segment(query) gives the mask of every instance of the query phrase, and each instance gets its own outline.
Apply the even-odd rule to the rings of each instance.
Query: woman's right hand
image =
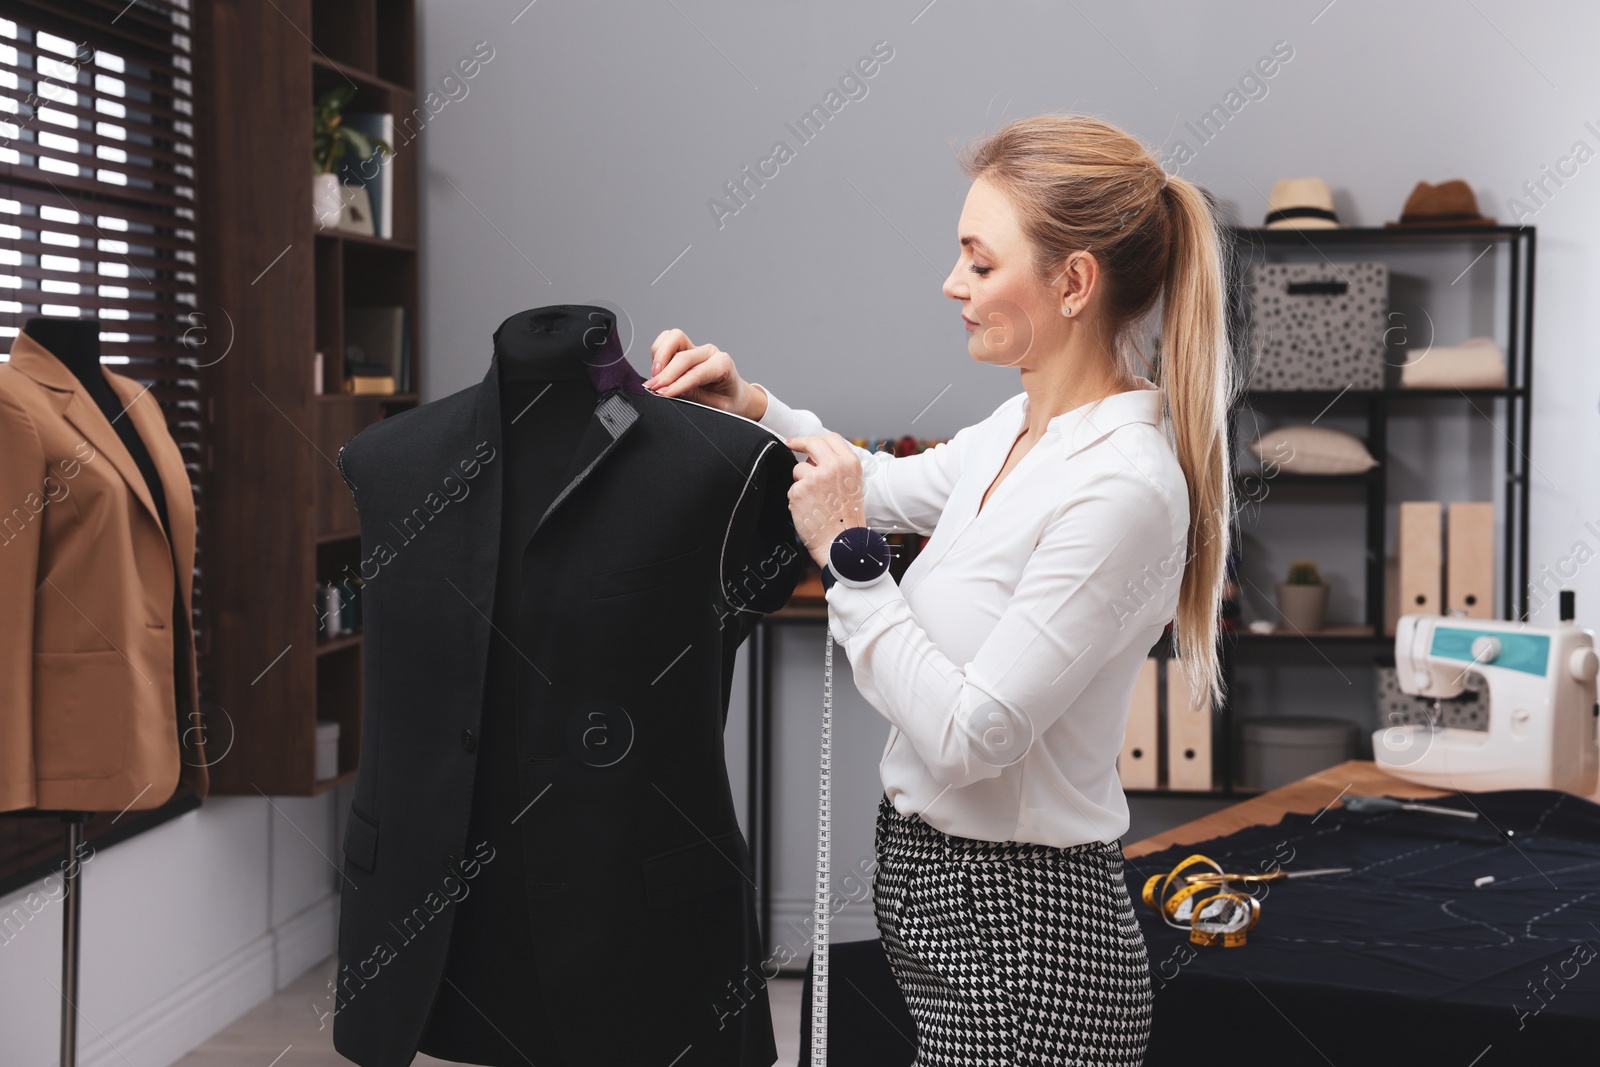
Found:
[[[682,330],[670,329],[662,332],[651,346],[651,376],[645,383],[646,387],[662,395],[679,397],[756,420],[765,412],[766,398],[762,389],[745,381],[738,373],[731,356],[712,344],[695,345]]]

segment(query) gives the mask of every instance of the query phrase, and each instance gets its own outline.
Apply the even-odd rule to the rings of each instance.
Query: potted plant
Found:
[[[1322,629],[1325,618],[1329,587],[1322,581],[1315,561],[1300,558],[1290,564],[1285,582],[1277,585],[1278,606],[1286,626],[1295,631],[1307,633]]]
[[[316,220],[319,228],[332,228],[338,225],[343,209],[343,198],[339,174],[339,167],[347,150],[353,152],[358,159],[368,159],[376,150],[392,156],[393,150],[387,143],[343,123],[343,112],[357,91],[355,86],[347,85],[329,91],[317,101],[314,112],[313,177],[313,203]]]

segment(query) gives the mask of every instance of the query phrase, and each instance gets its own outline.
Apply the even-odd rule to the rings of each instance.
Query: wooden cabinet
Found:
[[[209,434],[206,563],[213,629],[212,660],[202,684],[216,794],[310,795],[353,777],[360,743],[363,650],[360,632],[328,637],[317,607],[320,582],[348,582],[344,593],[358,598],[359,526],[349,492],[335,464],[339,447],[363,427],[417,402],[415,382],[421,372],[418,284],[417,152],[401,144],[386,166],[393,169],[392,239],[316,228],[312,205],[313,102],[331,88],[349,84],[357,90],[347,110],[411,115],[415,105],[415,13],[413,0],[217,0],[196,9],[200,206],[204,217],[202,307],[232,325],[232,344],[227,356],[206,369],[202,385]],[[406,307],[414,378],[410,393],[354,397],[342,393],[347,309],[368,304]],[[338,776],[320,781],[314,776],[317,722],[340,722]]]

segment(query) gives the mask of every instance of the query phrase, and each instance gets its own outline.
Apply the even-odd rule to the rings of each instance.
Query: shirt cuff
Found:
[[[882,578],[866,586],[851,586],[836,580],[824,595],[829,608],[829,628],[837,642],[849,649],[852,640],[881,632],[910,614],[909,606],[893,574],[886,573]]]
[[[786,438],[790,437],[815,434],[818,429],[813,420],[795,411],[762,386],[763,391],[767,397],[767,408],[757,423],[766,427]]]

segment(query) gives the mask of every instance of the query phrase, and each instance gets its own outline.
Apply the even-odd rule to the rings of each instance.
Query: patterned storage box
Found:
[[[1393,726],[1425,723],[1431,720],[1433,700],[1401,693],[1397,685],[1395,667],[1375,667],[1375,696],[1377,712],[1377,728],[1384,729]],[[1441,701],[1439,724],[1448,727],[1476,730],[1488,730],[1487,688],[1480,675],[1469,672],[1464,680],[1465,690],[1459,697]]]
[[[1388,270],[1384,262],[1350,262],[1335,264],[1255,264],[1246,273],[1250,307],[1249,350],[1254,373],[1249,387],[1258,390],[1372,390],[1384,387],[1386,317],[1388,310]]]

